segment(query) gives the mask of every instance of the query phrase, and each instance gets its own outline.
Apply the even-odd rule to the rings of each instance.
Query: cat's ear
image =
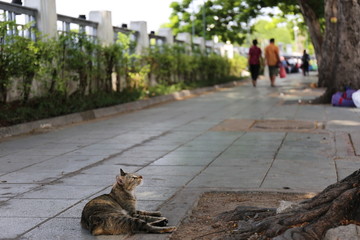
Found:
[[[126,174],[121,168],[120,171],[121,176],[125,176]]]

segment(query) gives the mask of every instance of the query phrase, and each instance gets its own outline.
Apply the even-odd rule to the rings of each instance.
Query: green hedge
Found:
[[[37,36],[37,42],[15,35],[7,35],[8,29],[16,30],[15,22],[0,22],[0,127],[14,124],[117,104],[154,96],[166,94],[179,90],[211,85],[225,82],[240,77],[240,72],[246,68],[246,58],[238,56],[234,59],[228,59],[215,54],[189,54],[183,45],[176,45],[151,46],[144,54],[140,56],[133,53],[134,45],[126,35],[119,34],[117,42],[109,46],[103,46],[95,42],[86,35],[73,32],[60,35],[57,40],[53,39],[42,40],[41,36]],[[18,101],[7,102],[8,91],[16,86],[19,93]],[[35,82],[38,87],[37,93],[33,95],[31,91]],[[69,87],[75,84],[75,90]],[[116,75],[115,83],[112,81]]]

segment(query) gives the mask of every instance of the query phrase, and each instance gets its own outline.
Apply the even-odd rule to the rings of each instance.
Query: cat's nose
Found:
[[[138,177],[141,179],[144,177],[140,176]]]

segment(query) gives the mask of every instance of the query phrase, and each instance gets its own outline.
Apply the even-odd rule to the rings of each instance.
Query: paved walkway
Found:
[[[108,192],[120,168],[142,174],[145,180],[144,185],[138,188],[139,208],[150,210],[160,209],[169,219],[171,225],[177,225],[186,215],[202,192],[213,190],[228,190],[232,191],[247,190],[278,191],[317,192],[356,170],[360,167],[360,109],[346,108],[335,108],[329,105],[298,105],[298,99],[310,99],[320,94],[318,90],[305,87],[316,78],[297,75],[289,75],[285,80],[277,80],[278,88],[270,88],[268,80],[261,80],[255,89],[248,83],[238,87],[225,89],[185,100],[172,102],[106,119],[78,124],[43,133],[10,138],[0,141],[0,239],[34,239],[38,240],[61,239],[166,239],[169,235],[102,236],[94,237],[80,227],[80,217],[83,206],[91,197]]]

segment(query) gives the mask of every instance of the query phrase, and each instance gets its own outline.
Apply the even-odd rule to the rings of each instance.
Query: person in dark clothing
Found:
[[[309,75],[309,64],[310,58],[309,54],[307,54],[306,50],[304,50],[302,58],[302,66],[303,74],[304,76]]]
[[[256,82],[259,75],[260,69],[260,64],[262,52],[260,48],[258,47],[257,46],[258,43],[256,39],[254,40],[253,41],[253,45],[249,50],[248,59],[250,71],[251,72],[252,82],[253,86],[256,87]]]

